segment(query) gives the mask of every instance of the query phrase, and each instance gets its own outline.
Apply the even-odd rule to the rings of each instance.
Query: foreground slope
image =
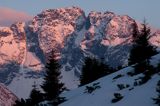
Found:
[[[67,92],[62,95],[68,100],[59,106],[155,106],[153,101],[152,98],[157,96],[156,89],[157,83],[160,79],[160,75],[158,74],[153,75],[151,79],[146,83],[141,85],[136,85],[135,82],[137,82],[141,80],[141,77],[145,76],[142,73],[134,76],[132,77],[127,74],[128,72],[132,72],[134,68],[130,67],[126,67],[126,68],[107,76],[99,79],[87,85],[81,87],[72,91]],[[160,60],[160,54],[157,55],[152,57],[151,62],[152,65],[156,67]],[[113,103],[111,102],[114,97],[114,93],[120,93],[123,97],[121,100],[115,103]],[[94,85],[99,86],[92,92],[87,92],[86,88],[89,87],[94,87]],[[119,84],[122,84],[127,87],[123,88],[125,89],[120,90],[117,85]],[[119,75],[121,77],[116,77]]]

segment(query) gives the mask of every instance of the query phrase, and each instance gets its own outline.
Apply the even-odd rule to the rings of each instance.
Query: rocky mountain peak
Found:
[[[113,37],[118,37],[123,38],[130,37],[132,34],[133,26],[137,24],[136,23],[135,20],[130,17],[126,15],[120,16],[121,15],[116,15],[118,16],[113,17],[109,23],[108,24],[105,30],[106,32],[106,36],[109,35]]]
[[[80,30],[83,26],[85,22],[85,18],[86,18],[84,13],[83,10],[77,7],[68,7],[68,8],[50,9],[46,10],[34,17],[34,18],[29,26],[33,31],[34,32],[38,34],[40,45],[43,51],[44,50],[47,54],[51,49],[52,47],[63,48],[64,46],[64,41],[68,35],[72,34],[75,30]]]
[[[106,25],[107,23],[107,22],[111,20],[111,18],[115,16],[116,15],[112,12],[108,12],[108,11],[103,13],[101,12],[91,11],[88,16],[90,19],[91,24],[95,25],[102,24],[100,23],[105,22]]]
[[[85,20],[85,14],[83,10],[77,7],[69,7],[65,8],[51,9],[48,9],[44,11],[41,12],[41,13],[34,17],[33,21],[32,22],[33,26],[37,27],[40,26],[44,25],[51,26],[56,26],[60,23],[66,25],[68,24],[69,26],[69,24],[73,26],[75,28],[80,27],[76,24],[80,24],[81,26],[81,23],[79,23],[80,20],[83,21]]]

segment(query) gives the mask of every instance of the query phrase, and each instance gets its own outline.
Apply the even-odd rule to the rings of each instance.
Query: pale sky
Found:
[[[86,15],[91,11],[98,11],[102,12],[107,11],[111,11],[117,14],[122,15],[126,15],[126,14],[130,16],[138,21],[143,21],[144,18],[146,18],[148,23],[154,27],[160,28],[160,0],[0,0],[0,12],[2,7],[4,12],[5,11],[4,8],[6,9],[8,8],[14,11],[15,13],[17,10],[17,17],[19,16],[18,12],[28,15],[31,15],[27,17],[33,16],[39,13],[43,10],[48,9],[58,8],[72,6],[77,6],[81,8],[85,11]],[[3,15],[5,14],[0,14],[0,25],[2,25],[2,20],[5,20],[5,16]],[[12,16],[10,17],[6,16],[9,18],[12,18]],[[21,16],[24,17],[25,15]],[[1,18],[3,18],[4,16],[4,19]]]

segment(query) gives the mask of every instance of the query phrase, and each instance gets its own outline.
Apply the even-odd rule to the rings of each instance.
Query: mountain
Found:
[[[83,10],[77,7],[67,7],[69,8],[50,9],[46,10],[35,16],[33,20],[28,24],[30,31],[36,36],[31,36],[30,39],[35,39],[33,37],[37,36],[37,44],[34,44],[39,46],[43,53],[42,54],[46,57],[53,48],[57,51],[57,59],[59,59],[62,66],[62,74],[63,78],[62,81],[65,82],[68,88],[75,88],[79,82],[77,81],[80,75],[81,68],[85,57],[88,56],[92,56],[96,57],[100,59],[104,59],[105,62],[114,68],[120,66],[126,66],[128,62],[127,61],[129,54],[130,49],[132,45],[132,31],[134,26],[140,27],[135,20],[130,17],[126,15],[117,15],[112,12],[103,12],[105,13],[91,11],[87,17]],[[160,39],[152,38],[154,43],[154,39],[158,40]],[[32,44],[36,42],[33,40]]]
[[[18,98],[10,91],[2,84],[0,84],[0,106],[13,106],[13,105]]]
[[[39,85],[43,80],[43,68],[50,53],[53,48],[56,52],[57,58],[62,66],[61,70],[62,74],[62,82],[64,82],[68,89],[72,89],[77,87],[79,83],[79,78],[84,59],[87,56],[93,56],[99,59],[102,59],[113,68],[120,66],[126,66],[128,62],[127,61],[132,44],[132,31],[134,26],[140,26],[135,20],[130,17],[126,15],[118,15],[112,12],[104,12],[104,13],[92,11],[86,16],[84,11],[78,7],[65,7],[67,8],[51,9],[45,10],[38,14],[33,19],[26,23],[20,22],[14,24],[9,27],[1,27],[0,30],[0,63],[1,67],[0,72],[0,82],[6,84],[10,90],[14,92],[18,97],[22,97],[24,98],[28,97],[33,84],[35,82]],[[151,43],[159,47],[159,33],[157,30],[150,39]],[[18,89],[23,89],[22,91]]]
[[[114,73],[99,79],[89,84],[88,84],[76,89],[62,94],[61,96],[66,97],[66,99],[67,101],[59,105],[62,106],[109,106],[156,106],[154,103],[153,98],[157,97],[158,93],[156,92],[157,84],[160,80],[160,73],[157,73],[152,76],[151,77],[147,82],[143,83],[140,82],[142,82],[145,75],[146,74],[141,73],[133,76],[131,76],[127,73],[133,72],[133,66],[129,66]],[[150,64],[154,66],[155,68],[159,64],[160,58],[160,54],[153,56],[150,60]],[[116,96],[113,96],[117,94],[122,96],[118,96],[122,98],[115,102],[112,101],[115,100]]]
[[[35,35],[38,39],[35,45],[39,45],[40,48],[43,52],[46,57],[52,49],[56,49],[57,53],[57,57],[62,65],[62,71],[63,77],[62,81],[65,82],[67,87],[72,88],[77,87],[78,82],[78,78],[81,72],[80,72],[83,62],[84,58],[87,56],[94,56],[98,58],[105,58],[105,62],[114,67],[121,65],[125,65],[130,48],[130,45],[133,27],[137,23],[133,19],[128,16],[124,15],[124,16],[117,15],[111,12],[99,13],[101,12],[90,12],[86,18],[84,11],[77,7],[70,7],[68,8],[52,9],[46,10],[34,17],[34,19],[30,22],[28,26],[31,33]],[[35,44],[35,41],[31,42]],[[34,39],[33,37],[29,39]]]

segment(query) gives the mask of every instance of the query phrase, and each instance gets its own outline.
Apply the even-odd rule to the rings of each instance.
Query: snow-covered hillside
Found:
[[[132,70],[134,69],[130,66],[120,70],[119,71],[112,74],[99,79],[91,83],[71,91],[62,94],[63,97],[66,97],[67,101],[61,104],[60,106],[156,106],[154,103],[152,98],[156,97],[157,95],[156,89],[157,83],[160,79],[160,73],[158,74],[153,75],[149,81],[142,85],[137,83],[137,86],[135,83],[136,81],[140,81],[143,76],[144,76],[142,73],[131,77],[126,73],[134,71]],[[157,65],[160,61],[160,54],[157,55],[152,57],[151,62],[152,65],[156,67]],[[122,95],[123,97],[121,100],[115,103],[112,103],[112,99],[114,99],[114,93],[118,93]],[[96,87],[96,89],[92,92],[89,93],[86,88],[89,87]],[[119,85],[121,86],[123,83],[124,88],[121,89],[117,86]]]
[[[27,99],[29,97],[30,93],[33,88],[33,85],[37,84],[38,89],[41,84],[43,80],[43,73],[38,72],[40,73],[38,73],[26,68],[25,69],[21,69],[19,73],[16,74],[16,77],[14,77],[11,83],[7,86],[10,90],[11,91],[19,98],[22,98]]]

